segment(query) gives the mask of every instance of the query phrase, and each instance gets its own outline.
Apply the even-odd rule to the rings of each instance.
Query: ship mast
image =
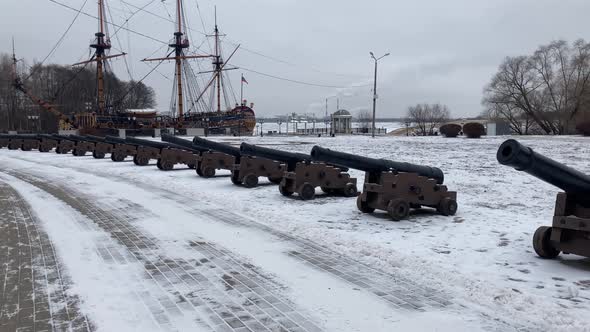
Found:
[[[174,34],[174,43],[168,45],[173,49],[175,55],[174,57],[154,58],[141,60],[146,62],[153,61],[175,60],[175,76],[177,87],[177,96],[178,122],[181,124],[184,118],[183,89],[182,71],[183,67],[183,61],[189,59],[210,57],[210,55],[196,55],[188,56],[184,54],[184,49],[187,49],[190,45],[188,39],[183,39],[183,23],[182,19],[183,15],[183,0],[176,0],[177,26],[177,30]]]
[[[86,61],[77,63],[72,66],[75,66],[85,64],[92,62],[96,62],[97,97],[97,113],[103,116],[106,112],[106,106],[104,88],[104,75],[106,60],[109,59],[125,55],[127,53],[123,53],[115,55],[107,56],[106,52],[111,49],[111,44],[109,39],[105,32],[105,0],[98,0],[98,11],[99,31],[95,35],[96,38],[94,43],[89,46],[96,51],[91,59]]]
[[[217,23],[216,8],[215,6],[215,28],[214,32],[215,42],[215,59],[213,63],[215,67],[214,71],[215,71],[217,79],[217,112],[221,112],[221,94],[222,64],[223,64],[219,50],[219,32]]]

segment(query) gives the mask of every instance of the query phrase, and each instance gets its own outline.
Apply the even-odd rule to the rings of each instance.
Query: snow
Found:
[[[480,139],[429,137],[364,137],[360,136],[318,137],[266,137],[218,137],[212,139],[237,145],[242,141],[290,151],[309,153],[314,144],[333,149],[362,155],[440,167],[445,173],[445,185],[458,193],[459,211],[454,217],[447,217],[426,213],[416,213],[407,221],[393,222],[383,213],[363,214],[356,209],[355,199],[323,196],[318,188],[316,201],[306,202],[282,197],[275,186],[265,185],[252,189],[233,186],[227,176],[204,180],[190,170],[162,172],[153,167],[139,168],[128,162],[119,163],[91,158],[29,152],[0,150],[2,169],[26,169],[56,181],[69,182],[82,190],[92,191],[98,202],[117,204],[113,197],[122,197],[141,205],[153,214],[137,222],[145,231],[157,237],[163,246],[179,256],[186,255],[175,242],[201,237],[239,253],[284,284],[291,300],[323,320],[323,328],[334,331],[389,331],[393,327],[403,330],[415,329],[449,331],[461,330],[470,331],[482,328],[466,310],[465,317],[437,311],[402,315],[374,300],[371,294],[352,291],[350,285],[318,272],[283,254],[290,246],[273,237],[251,229],[219,223],[213,218],[193,214],[176,203],[159,201],[156,194],[139,188],[141,183],[156,185],[190,199],[199,207],[229,210],[291,235],[311,240],[383,271],[404,274],[408,279],[451,294],[453,302],[515,324],[532,325],[541,330],[564,331],[590,331],[588,274],[590,267],[590,259],[572,255],[562,255],[553,261],[537,258],[531,247],[532,235],[538,226],[551,224],[555,195],[560,190],[528,175],[498,164],[495,158],[497,148],[507,137],[487,137]],[[106,330],[123,330],[142,312],[111,279],[121,279],[118,285],[133,284],[127,277],[136,273],[133,266],[106,266],[92,251],[90,244],[102,241],[99,229],[85,232],[79,228],[67,208],[18,180],[2,175],[2,180],[9,182],[26,198],[43,221],[76,285],[76,292],[83,295],[86,308]],[[590,149],[586,137],[514,137],[539,152],[590,175]],[[137,188],[109,177],[123,177],[138,184]],[[111,306],[100,305],[107,295],[117,299]],[[362,182],[365,175],[352,169],[351,174]],[[99,293],[94,283],[105,289]],[[63,223],[51,222],[61,218]]]
[[[108,235],[96,229],[91,229],[81,225],[78,221],[86,218],[69,208],[65,204],[44,192],[25,182],[17,179],[4,173],[0,173],[0,180],[9,184],[25,197],[41,221],[44,228],[55,245],[58,256],[62,259],[73,282],[68,292],[78,295],[81,299],[82,310],[90,314],[97,324],[100,331],[159,331],[149,320],[150,315],[141,302],[134,300],[132,286],[136,283],[133,277],[140,274],[142,267],[129,264],[125,265],[106,264],[98,255],[96,243],[108,244],[112,243]]]

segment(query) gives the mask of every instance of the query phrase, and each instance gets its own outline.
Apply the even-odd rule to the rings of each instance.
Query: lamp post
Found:
[[[376,108],[377,90],[376,92],[377,82],[377,68],[378,60],[382,59],[382,58],[387,56],[391,53],[387,53],[377,59],[374,55],[373,52],[369,52],[371,56],[374,61],[374,79],[373,100],[373,108],[372,129],[372,138],[376,137],[375,136],[375,124]]]

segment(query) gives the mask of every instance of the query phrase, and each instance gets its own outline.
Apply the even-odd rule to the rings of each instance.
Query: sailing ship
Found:
[[[159,114],[155,111],[139,113],[122,109],[115,103],[108,104],[105,95],[105,73],[109,60],[126,55],[126,53],[110,55],[111,44],[105,19],[105,0],[98,0],[98,14],[99,30],[95,35],[94,42],[89,46],[95,51],[89,60],[74,64],[74,66],[85,66],[91,63],[95,64],[97,88],[94,112],[80,112],[70,116],[64,115],[52,104],[33,95],[15,73],[14,82],[15,87],[44,109],[57,116],[59,120],[59,129],[76,129],[84,133],[103,134],[104,130],[115,129],[173,128],[182,132],[185,128],[204,128],[207,134],[252,135],[256,122],[253,104],[248,105],[241,95],[239,103],[233,98],[233,107],[229,90],[234,91],[225,72],[236,68],[226,68],[227,63],[237,51],[239,44],[224,62],[216,12],[214,34],[207,37],[215,37],[215,46],[212,54],[198,55],[189,53],[190,42],[186,36],[187,26],[183,20],[184,14],[183,0],[176,0],[176,17],[174,37],[169,46],[173,51],[173,56],[142,60],[146,62],[158,61],[161,63],[169,60],[175,62],[175,72],[171,108],[168,115]],[[193,59],[212,59],[213,70],[195,73],[189,61]],[[199,85],[199,79],[203,80],[203,74],[212,74],[209,80]]]
[[[217,15],[215,11],[215,22],[214,33],[208,37],[214,37],[214,49],[211,55],[190,54],[186,51],[190,46],[190,41],[185,37],[187,28],[183,21],[184,13],[183,0],[176,0],[176,24],[177,29],[174,33],[174,39],[169,45],[175,55],[162,58],[144,59],[145,62],[175,60],[175,72],[171,106],[171,113],[175,119],[175,128],[205,128],[206,132],[214,134],[251,135],[256,125],[256,121],[252,103],[248,106],[246,101],[240,96],[239,104],[233,97],[233,106],[229,91],[233,89],[226,73],[227,71],[237,69],[236,67],[227,68],[228,61],[233,57],[240,45],[236,47],[225,61],[223,57],[220,39],[221,35],[217,23]],[[198,72],[196,76],[188,60],[212,59],[212,70]],[[203,88],[199,90],[198,74],[208,74],[212,74],[209,80],[203,82]],[[240,84],[243,85],[243,75]]]

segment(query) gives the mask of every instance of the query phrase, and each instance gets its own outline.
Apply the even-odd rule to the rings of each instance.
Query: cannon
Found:
[[[160,158],[162,150],[171,146],[165,143],[135,138],[131,137],[127,137],[125,140],[131,144],[137,145],[137,149],[136,153],[133,158],[134,165],[143,166],[148,165],[150,160],[154,159],[158,160]]]
[[[83,136],[75,135],[70,133],[69,137],[75,141],[75,144],[72,153],[75,156],[85,156],[87,152],[94,152],[96,140]]]
[[[348,197],[353,197],[358,195],[357,184],[357,179],[352,177],[345,171],[349,170],[333,163],[317,162],[312,162],[309,155],[298,153],[293,153],[242,143],[240,150],[243,156],[244,155],[272,160],[284,164],[283,169],[283,175],[279,185],[279,190],[282,195],[286,196],[290,196],[296,193],[300,199],[307,200],[314,198],[316,187],[320,187],[325,194],[336,195],[342,195]]]
[[[249,155],[244,155],[241,153],[242,147],[240,145],[240,153],[238,157],[236,157],[236,163],[232,166],[231,173],[232,171],[231,182],[237,185],[242,185],[248,188],[252,188],[257,186],[259,182],[259,177],[266,177],[271,183],[278,184],[281,182],[284,173],[287,169],[287,165],[285,163],[271,159]],[[247,150],[247,143],[242,143]]]
[[[38,135],[39,139],[39,152],[48,152],[55,148],[57,148],[59,143],[58,139],[51,135],[47,134],[40,134]]]
[[[314,146],[311,152],[312,160],[331,162],[344,165],[365,172],[363,191],[357,198],[357,208],[364,213],[373,213],[376,209],[386,211],[391,218],[397,221],[407,218],[412,208],[417,209],[425,206],[434,208],[442,215],[453,215],[457,212],[456,192],[450,192],[444,184],[444,174],[439,168],[381,159],[369,158]]]
[[[163,133],[161,137],[162,140],[170,144],[169,148],[163,150],[157,164],[158,168],[165,170],[172,170],[175,164],[183,164],[192,169],[196,169],[202,152],[207,149],[196,146],[189,141],[177,137],[173,135]],[[199,173],[198,168],[196,173]]]
[[[193,145],[198,146],[204,149],[200,156],[196,170],[200,177],[211,177],[215,176],[216,170],[221,169],[232,171],[236,164],[240,164],[241,153],[239,148],[225,144],[212,141],[198,137],[194,137],[193,141]],[[233,175],[231,180],[234,181]]]
[[[69,137],[70,136],[58,135],[55,134],[50,136],[54,137],[58,142],[58,146],[54,149],[57,154],[66,154],[74,149],[75,145],[75,140]]]
[[[8,147],[10,139],[8,134],[0,134],[0,149],[6,147]]]
[[[101,159],[105,158],[106,154],[112,154],[113,149],[116,144],[107,142],[105,137],[96,136],[90,135],[83,136],[89,140],[94,142],[94,149],[92,153],[93,158],[97,159]]]
[[[563,190],[557,194],[553,218],[551,227],[542,226],[537,229],[533,236],[533,247],[538,256],[545,258],[556,258],[561,252],[565,254],[570,253],[590,257],[590,176],[535,152],[530,148],[523,145],[511,138],[500,145],[496,157],[500,164],[512,167],[519,171],[523,171]]]
[[[137,145],[129,142],[124,139],[118,137],[110,136],[105,136],[105,142],[108,143],[113,144],[111,155],[111,160],[117,162],[121,162],[125,160],[129,156],[135,156],[137,152]]]
[[[35,134],[16,134],[14,135],[8,135],[4,136],[9,140],[7,146],[9,150],[15,150],[20,149],[24,151],[30,151],[33,149],[39,149],[39,144],[40,138]]]

